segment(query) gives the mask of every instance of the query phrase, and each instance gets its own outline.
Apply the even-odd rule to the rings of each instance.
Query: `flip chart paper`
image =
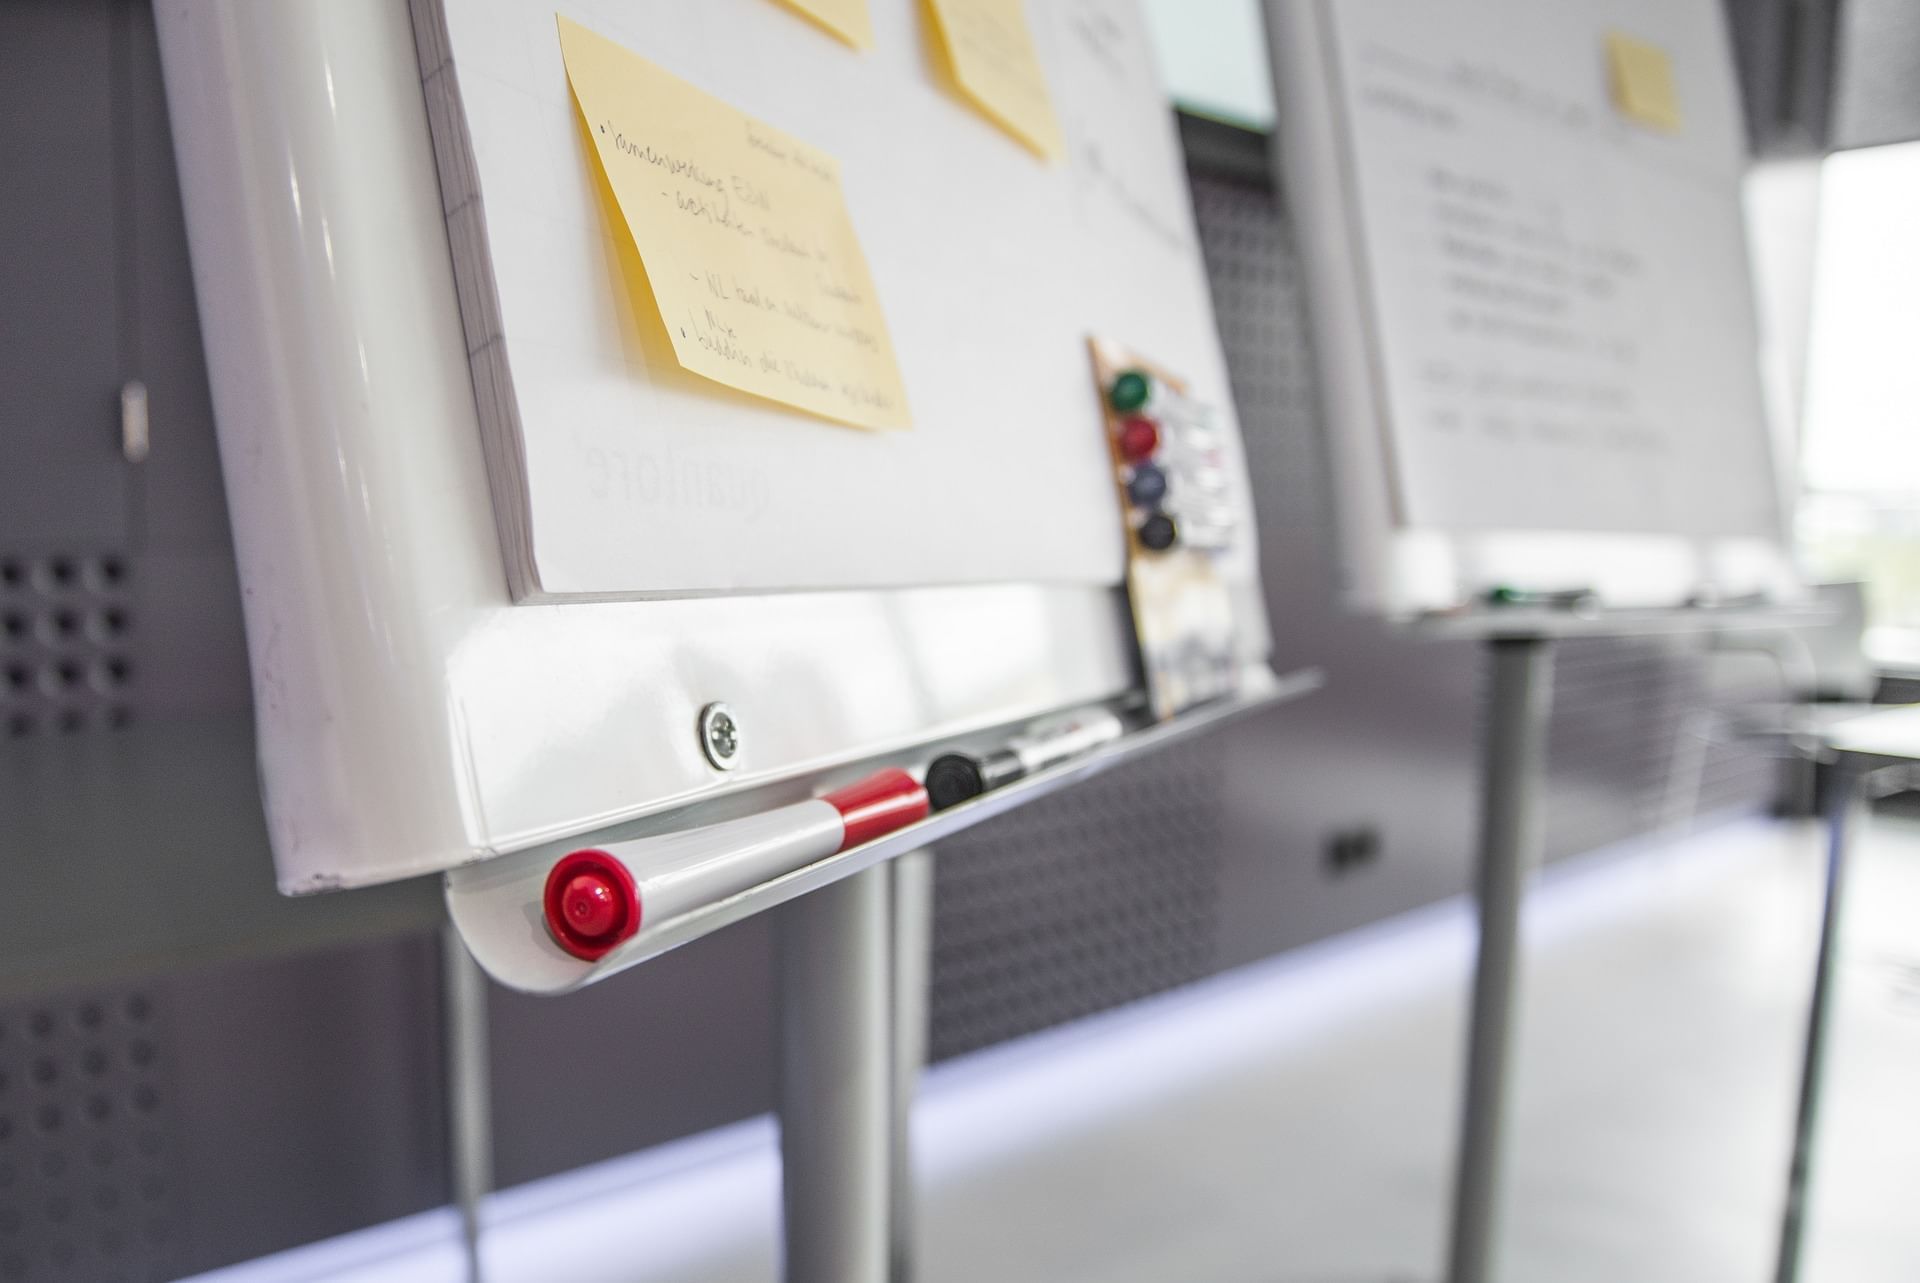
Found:
[[[1057,159],[1063,151],[1062,137],[1022,0],[928,0],[952,74],[961,91],[988,117],[1045,159]]]
[[[735,109],[562,16],[558,21],[564,63],[576,104],[644,269],[678,364],[706,378],[846,424],[868,428],[906,428],[910,421],[903,382],[871,276],[842,193],[835,159]]]
[[[1716,4],[1666,4],[1658,47],[1693,93],[1685,132],[1622,127],[1604,53],[1614,12],[1651,22],[1655,6],[1624,0],[1568,5],[1509,0],[1440,4],[1427,0],[1330,1],[1354,178],[1352,218],[1361,238],[1402,522],[1445,532],[1569,531],[1772,540],[1780,530],[1741,200],[1744,153],[1738,102]]]

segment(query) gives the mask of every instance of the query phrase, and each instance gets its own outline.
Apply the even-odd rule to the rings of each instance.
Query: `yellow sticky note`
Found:
[[[1045,159],[1056,159],[1063,150],[1062,138],[1025,12],[1023,0],[928,0],[950,71],[959,88],[986,115]]]
[[[709,379],[840,422],[867,428],[902,428],[910,423],[905,391],[877,294],[846,205],[835,159],[727,105],[605,38],[560,16],[561,49],[576,104],[641,262],[675,357],[683,368]]]
[[[783,0],[784,4],[815,22],[857,49],[870,49],[873,44],[873,33],[867,0]]]
[[[1616,32],[1607,34],[1606,43],[1611,90],[1616,107],[1624,115],[1635,122],[1667,132],[1677,132],[1681,126],[1680,109],[1671,60],[1665,50],[1656,45]]]

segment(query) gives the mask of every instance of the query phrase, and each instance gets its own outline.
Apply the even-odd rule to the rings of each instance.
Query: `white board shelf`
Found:
[[[446,885],[449,911],[477,960],[501,983],[529,992],[558,993],[574,990],[847,876],[924,846],[1171,744],[1317,691],[1324,681],[1319,670],[1304,669],[1277,676],[1262,668],[1251,671],[1239,697],[1193,708],[1166,722],[1143,726],[1094,751],[989,792],[875,840],[820,859],[749,889],[647,927],[606,956],[589,963],[566,953],[550,940],[540,915],[541,889],[558,850],[537,850],[450,874]],[[998,740],[957,741],[956,747],[988,748]],[[640,835],[634,831],[595,836],[609,842]],[[676,816],[674,828],[697,822]]]

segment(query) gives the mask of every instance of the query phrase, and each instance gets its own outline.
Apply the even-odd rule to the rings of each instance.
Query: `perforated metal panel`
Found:
[[[1772,795],[1775,769],[1771,758],[1757,748],[1727,741],[1718,713],[1742,702],[1783,697],[1777,673],[1740,671],[1730,680],[1712,684],[1715,663],[1726,674],[1736,661],[1708,659],[1698,639],[1595,639],[1562,643],[1557,656],[1555,698],[1548,753],[1550,801],[1546,816],[1549,857],[1574,855],[1734,807],[1760,808]]]
[[[0,723],[7,738],[121,728],[131,721],[134,671],[131,659],[132,600],[131,563],[123,554],[111,552],[94,554],[62,553],[36,557],[0,555]]]
[[[1325,566],[1325,550],[1333,534],[1323,442],[1317,426],[1317,392],[1297,259],[1274,193],[1262,174],[1217,171],[1231,163],[1224,156],[1190,175],[1218,326],[1246,444],[1247,464],[1262,534],[1263,561]],[[1246,153],[1244,143],[1240,163],[1265,165],[1264,152]],[[1304,534],[1313,541],[1303,548],[1298,541]],[[1285,634],[1284,619],[1275,628]]]
[[[0,1009],[0,1283],[123,1283],[176,1277],[184,1232],[181,1203],[172,1178],[174,1133],[165,1007],[150,990],[102,991],[74,999]]]
[[[1222,778],[1219,743],[1201,741],[1172,749],[942,842],[936,872],[932,1055],[947,1057],[1066,1021],[1201,978],[1212,971],[1218,919]]]

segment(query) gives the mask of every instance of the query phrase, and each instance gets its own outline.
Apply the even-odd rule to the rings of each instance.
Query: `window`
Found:
[[[1868,651],[1878,662],[1903,667],[1920,667],[1920,142],[1838,153],[1824,163],[1807,375],[1803,447],[1804,487],[1797,532],[1810,573],[1823,580],[1859,579],[1868,583]]]

